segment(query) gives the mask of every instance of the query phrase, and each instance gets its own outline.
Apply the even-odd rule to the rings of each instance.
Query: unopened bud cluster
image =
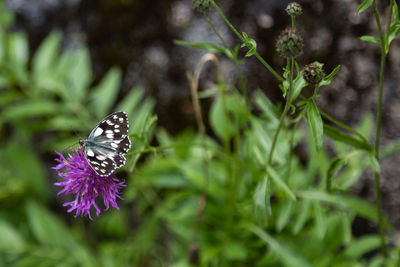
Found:
[[[276,49],[277,51],[281,56],[286,58],[291,57],[295,57],[301,54],[303,46],[302,38],[298,32],[297,31],[290,28],[288,28],[282,32],[278,38],[276,42]]]
[[[302,9],[301,5],[296,2],[292,2],[291,4],[290,2],[286,8],[286,12],[291,16],[297,16],[301,14],[302,14]]]
[[[211,2],[210,0],[192,0],[192,5],[194,9],[198,11],[203,13],[208,12],[209,8],[210,8]]]
[[[313,85],[320,83],[325,76],[325,74],[323,70],[323,64],[316,61],[314,62],[309,64],[304,67],[303,74],[304,79],[310,84]]]

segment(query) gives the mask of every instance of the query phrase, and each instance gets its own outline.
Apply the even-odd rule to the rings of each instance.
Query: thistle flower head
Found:
[[[296,2],[292,2],[288,4],[286,8],[286,12],[291,16],[297,16],[301,14],[302,14],[302,9],[301,5]]]
[[[290,28],[287,28],[281,33],[276,42],[276,49],[279,54],[283,57],[287,58],[292,56],[295,57],[299,55],[302,51],[303,46],[302,37],[297,31]]]
[[[76,209],[75,217],[79,216],[87,216],[92,220],[90,210],[92,206],[95,208],[97,217],[101,212],[95,201],[97,197],[102,196],[105,207],[105,211],[109,209],[110,204],[115,208],[119,210],[119,207],[116,201],[117,197],[121,199],[119,191],[122,188],[126,186],[124,182],[117,179],[117,178],[114,174],[104,177],[99,176],[89,165],[80,147],[75,150],[71,148],[71,153],[69,153],[67,158],[62,154],[56,151],[59,157],[54,159],[60,164],[51,168],[56,170],[59,176],[63,178],[63,181],[54,183],[54,185],[64,187],[57,195],[64,194],[70,194],[74,195],[74,200],[63,204],[63,206],[71,206],[66,212],[71,212]]]
[[[325,74],[323,70],[323,64],[319,62],[315,61],[315,62],[309,64],[304,67],[303,72],[303,76],[304,78],[309,84],[314,85],[320,83],[325,76]]]

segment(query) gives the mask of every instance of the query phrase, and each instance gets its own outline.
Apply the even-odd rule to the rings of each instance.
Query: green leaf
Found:
[[[230,242],[226,242],[223,249],[224,257],[229,260],[242,260],[246,259],[247,255],[247,248],[245,244],[244,243],[240,243],[237,241],[228,241]]]
[[[332,188],[332,180],[334,177],[343,166],[347,164],[348,161],[346,157],[338,157],[334,159],[329,166],[327,172],[327,191],[330,192],[331,192]]]
[[[57,115],[59,116],[53,118],[48,121],[48,125],[47,128],[51,130],[71,131],[72,129],[75,131],[82,130],[86,130],[86,128],[84,124],[82,124],[82,121],[79,117],[75,116],[61,115]]]
[[[387,40],[388,44],[387,43],[388,47],[392,41],[397,37],[400,32],[400,21],[398,21],[396,22],[390,26],[389,31],[388,42]]]
[[[9,38],[5,40],[8,41],[8,49],[7,47],[8,57],[9,61],[7,63],[7,67],[11,70],[12,74],[10,74],[14,80],[22,86],[27,85],[29,80],[27,70],[27,64],[29,56],[29,49],[25,34],[19,33],[15,33],[10,35],[9,34]]]
[[[15,227],[6,221],[0,219],[0,237],[1,235],[0,250],[1,252],[8,251],[22,251],[25,247],[26,244],[25,241],[21,235]]]
[[[31,194],[32,194],[43,200],[46,199],[47,195],[49,194],[47,176],[44,171],[42,163],[39,158],[28,146],[22,145],[16,142],[10,142],[2,149],[1,158],[4,156],[7,160],[7,166],[12,170],[12,174],[15,179],[23,181],[25,185],[29,187]]]
[[[371,6],[373,2],[373,0],[364,0],[359,6],[357,9],[357,14],[360,14],[361,13]]]
[[[302,73],[298,69],[298,73],[297,77],[293,80],[293,90],[292,94],[291,101],[292,102],[299,96],[303,88],[307,86],[307,83],[303,77]],[[296,64],[296,68],[298,68],[298,67],[297,61]]]
[[[381,43],[379,39],[373,36],[364,35],[366,36],[362,36],[359,38],[363,41],[373,43],[379,45],[381,45]]]
[[[132,116],[134,116],[134,111],[138,109],[143,100],[144,94],[143,88],[134,86],[118,105],[116,109],[116,110],[121,111],[125,111],[128,115],[129,119]]]
[[[80,101],[86,97],[87,91],[90,84],[92,80],[92,75],[90,57],[89,52],[87,48],[80,48],[75,51],[70,55],[74,65],[70,66],[70,67],[67,79],[68,79],[68,84],[69,86],[67,92],[71,94],[71,99],[74,101]]]
[[[282,203],[282,204],[276,212],[278,213],[278,217],[276,223],[276,227],[278,232],[281,232],[285,227],[289,221],[291,217],[293,209],[292,210],[293,204],[294,202],[291,200],[284,200]]]
[[[218,95],[219,91],[217,87],[214,87],[212,88],[198,92],[198,95],[199,99],[213,98],[214,97],[217,95]]]
[[[189,42],[178,40],[174,40],[174,44],[182,46],[186,46],[190,47],[199,48],[207,51],[211,53],[218,54],[224,54],[229,55],[232,53],[226,48],[213,43],[205,42]]]
[[[293,80],[291,102],[293,102],[300,94],[303,88],[307,86],[307,82],[304,79],[302,73],[299,68],[299,66],[297,62],[295,62],[296,67],[297,71],[297,77]],[[285,79],[282,84],[283,88],[282,87],[284,94],[285,97],[287,93],[290,85],[288,77],[290,71],[286,70],[284,74]]]
[[[211,108],[209,118],[211,126],[213,130],[219,138],[226,141],[230,139],[239,129],[242,124],[246,123],[246,119],[247,111],[244,106],[243,99],[237,97],[233,95],[220,95],[214,102]]]
[[[19,67],[25,67],[27,62],[29,58],[29,49],[25,34],[19,33],[15,33],[11,35],[10,35],[8,39],[8,46],[9,60],[13,63],[19,65],[21,66]]]
[[[349,145],[355,148],[365,150],[369,152],[373,150],[371,146],[367,143],[364,141],[354,137],[346,133],[344,133],[333,127],[329,125],[325,124],[323,125],[324,131],[324,133],[330,138],[336,141],[338,141]]]
[[[257,45],[255,40],[248,37],[248,35],[244,32],[242,32],[242,36],[244,40],[244,43],[240,46],[243,47],[247,47],[249,49],[245,56],[248,57],[254,55],[256,52]]]
[[[380,173],[381,171],[380,165],[376,157],[371,153],[369,153],[369,156],[370,164],[374,170],[375,172],[376,173]]]
[[[27,201],[26,207],[26,211],[29,224],[32,232],[37,241],[43,245],[52,246],[56,247],[69,249],[78,248],[78,244],[72,236],[72,233],[68,231],[68,229],[64,223],[57,217],[51,213],[42,206],[34,201],[30,200],[31,201]]]
[[[275,239],[262,229],[260,227],[253,225],[249,225],[245,227],[250,231],[257,235],[260,239],[266,243],[273,252],[275,252],[282,262],[285,263],[285,266],[300,266],[304,267],[308,266],[312,266],[308,261],[299,254],[285,246],[284,244],[279,241]]]
[[[307,111],[307,120],[310,126],[315,147],[318,151],[322,146],[323,142],[323,129],[324,131],[322,119],[318,109],[314,101],[314,100],[308,102]]]
[[[352,238],[352,232],[351,225],[354,218],[354,215],[352,216],[349,214],[345,212],[342,212],[342,222],[343,240],[345,244],[347,244],[351,242]]]
[[[59,105],[54,102],[52,102],[45,100],[32,100],[21,103],[17,103],[12,106],[10,106],[1,113],[0,123],[1,122],[20,119],[24,119],[25,120],[37,116],[51,115],[56,114],[59,109],[60,109]]]
[[[270,195],[270,191],[269,180],[267,175],[265,175],[262,180],[258,184],[255,191],[253,198],[255,210],[256,217],[261,221],[265,221],[266,217],[271,215]]]
[[[275,123],[278,124],[279,118],[278,118],[276,113],[276,109],[272,102],[270,100],[261,90],[257,90],[255,94],[255,101],[257,105],[263,112],[263,114],[268,121],[272,120],[274,124]]]
[[[59,55],[59,51],[61,39],[61,33],[57,32],[54,32],[49,35],[46,38],[41,44],[39,48],[34,55],[32,65],[35,79],[38,81],[41,79],[41,75],[45,74],[53,69],[53,65],[57,59]]]
[[[276,186],[284,191],[288,197],[289,197],[294,201],[296,201],[296,197],[289,187],[286,184],[271,166],[267,166],[266,169],[267,174],[269,175]]]
[[[299,197],[307,199],[311,199],[318,200],[333,204],[338,207],[345,208],[351,210],[364,217],[372,220],[376,222],[378,218],[376,208],[371,204],[359,198],[353,196],[338,194],[330,194],[320,191],[299,191],[295,194]]]
[[[339,65],[336,67],[335,67],[333,71],[329,74],[320,82],[318,86],[320,87],[329,85],[330,84],[332,80],[340,69],[342,67]]]
[[[90,105],[91,109],[95,114],[98,118],[102,118],[106,116],[109,112],[117,97],[121,80],[121,70],[115,67],[112,67],[105,76],[100,83],[93,91],[91,95],[91,100]]]
[[[381,149],[380,155],[380,159],[382,159],[395,154],[399,152],[400,150],[400,140],[397,140],[385,146]]]
[[[319,201],[313,201],[314,219],[315,217],[316,230],[318,238],[323,239],[326,233],[327,227],[326,218],[327,214],[324,213],[323,208],[320,203]]]
[[[370,252],[379,248],[380,244],[380,239],[378,235],[365,235],[360,238],[350,243],[345,250],[344,253],[347,257],[356,259],[360,258],[366,253]]]
[[[296,236],[302,230],[306,222],[309,217],[311,205],[311,201],[309,199],[305,199],[298,202],[297,202],[299,206],[297,210],[298,211],[297,214],[298,214],[295,220],[292,225],[293,225],[292,231]]]

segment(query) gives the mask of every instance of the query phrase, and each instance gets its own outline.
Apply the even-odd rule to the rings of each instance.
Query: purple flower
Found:
[[[70,212],[76,209],[75,217],[79,216],[87,216],[92,220],[90,210],[92,206],[96,209],[96,215],[99,216],[101,212],[95,201],[98,196],[103,196],[105,211],[109,209],[110,203],[115,208],[119,210],[119,207],[116,201],[117,198],[122,199],[118,190],[126,186],[124,182],[119,180],[114,174],[104,177],[98,175],[89,165],[80,147],[75,150],[71,148],[72,153],[68,153],[68,158],[56,151],[59,157],[54,159],[60,164],[51,168],[56,170],[59,176],[65,179],[64,181],[54,183],[54,185],[64,187],[57,195],[64,193],[67,194],[75,194],[75,200],[63,204],[63,206],[71,206],[66,212]]]

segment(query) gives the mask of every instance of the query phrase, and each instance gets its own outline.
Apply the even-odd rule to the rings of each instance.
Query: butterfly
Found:
[[[124,112],[116,112],[109,115],[97,124],[91,131],[86,140],[78,140],[87,161],[93,170],[100,176],[108,176],[115,172],[116,169],[122,167],[126,162],[124,155],[128,152],[131,147],[131,142],[128,135],[129,125],[127,114]]]

